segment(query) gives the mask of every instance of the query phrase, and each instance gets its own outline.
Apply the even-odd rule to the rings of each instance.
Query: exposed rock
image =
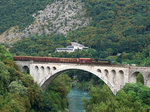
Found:
[[[34,23],[30,25],[22,31],[17,27],[13,27],[8,30],[0,35],[0,42],[7,43],[13,43],[23,38],[31,36],[36,34],[39,35],[44,34],[42,33],[51,34],[52,32],[57,33],[62,33],[65,35],[66,35],[68,31],[76,30],[77,28],[86,26],[89,24],[90,18],[85,17],[85,14],[84,3],[79,0],[65,0],[61,1],[57,1],[51,4],[47,5],[47,7],[43,10],[41,10],[37,13],[39,14],[33,14],[33,16],[35,19]]]

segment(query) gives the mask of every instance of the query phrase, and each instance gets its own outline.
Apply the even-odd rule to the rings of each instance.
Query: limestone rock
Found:
[[[0,42],[5,43],[13,43],[23,38],[35,35],[40,35],[44,33],[48,34],[55,33],[61,33],[65,35],[70,31],[75,30],[82,27],[86,26],[89,24],[90,18],[85,17],[86,12],[84,8],[84,2],[82,2],[79,0],[74,1],[72,0],[64,0],[62,1],[57,1],[51,4],[47,5],[45,9],[43,10],[38,11],[38,13],[37,14],[33,14],[33,16],[35,19],[34,23],[33,23],[27,27],[22,31],[16,26],[13,27],[6,31],[0,35]]]

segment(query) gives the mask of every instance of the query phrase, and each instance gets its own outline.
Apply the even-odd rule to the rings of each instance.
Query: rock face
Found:
[[[79,0],[64,0],[62,1],[57,1],[51,4],[47,5],[47,7],[43,10],[41,10],[37,13],[39,14],[33,14],[33,16],[35,19],[34,23],[30,25],[22,31],[16,26],[11,28],[0,35],[0,42],[5,43],[13,43],[23,38],[35,35],[35,34],[40,35],[44,33],[48,34],[55,33],[61,33],[65,35],[66,35],[68,31],[76,30],[78,28],[86,26],[89,24],[90,18],[85,17],[84,2],[82,2]]]

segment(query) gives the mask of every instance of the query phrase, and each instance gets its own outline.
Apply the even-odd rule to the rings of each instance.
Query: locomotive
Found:
[[[73,63],[88,64],[93,64],[91,63],[96,64],[112,64],[112,61],[107,59],[100,59],[86,58],[63,58],[49,57],[41,57],[27,56],[13,56],[14,61],[28,61],[43,62],[47,62],[62,63]]]

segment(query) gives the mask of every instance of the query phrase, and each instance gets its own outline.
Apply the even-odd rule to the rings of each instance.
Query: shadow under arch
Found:
[[[23,66],[22,69],[22,71],[29,74],[30,72],[30,70],[28,66]]]
[[[143,74],[139,71],[136,71],[132,73],[130,77],[130,83],[142,82],[140,83],[144,84],[144,78]],[[142,79],[137,79],[140,78]]]
[[[70,69],[60,70],[59,71],[54,73],[55,74],[51,74],[53,75],[51,76],[45,80],[41,86],[41,88],[45,91],[50,83],[58,76],[62,73],[67,71],[70,70],[80,70],[85,71],[91,73],[96,76],[100,78],[110,89],[115,96],[117,92],[117,91],[115,87],[114,86],[110,84],[110,82],[105,80],[104,78],[100,77],[101,76],[97,73],[92,72],[87,70],[76,68],[78,69],[72,68],[68,68]]]

